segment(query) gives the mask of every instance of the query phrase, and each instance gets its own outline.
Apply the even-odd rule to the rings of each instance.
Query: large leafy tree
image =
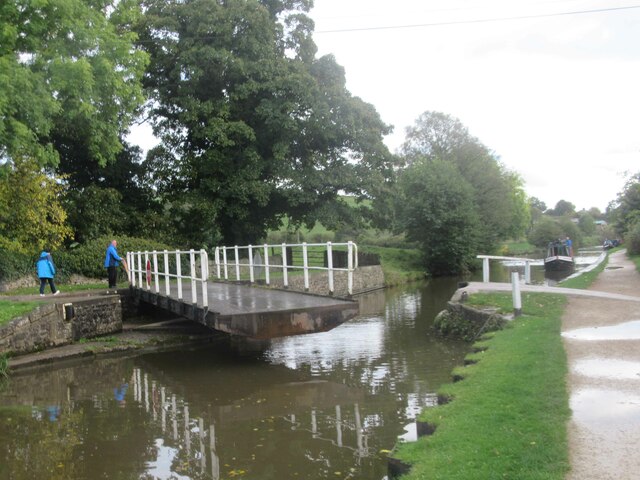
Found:
[[[61,159],[74,162],[80,166],[93,162],[103,165],[112,160],[122,147],[120,137],[127,129],[133,116],[143,100],[140,81],[146,62],[146,54],[132,45],[135,35],[129,28],[141,11],[136,0],[14,0],[0,5],[0,159],[6,162],[21,158],[32,158],[41,166],[56,166]]]
[[[400,227],[406,234],[408,240],[416,242],[420,247],[429,272],[436,275],[459,273],[470,268],[477,254],[480,226],[480,218],[475,204],[473,188],[452,163],[437,159],[426,161],[417,161],[401,172],[398,180],[400,193],[398,204]]]
[[[492,152],[476,138],[469,134],[468,130],[458,119],[439,112],[425,112],[417,120],[414,126],[407,129],[407,136],[402,148],[403,158],[407,165],[438,160],[451,164],[472,188],[474,201],[480,221],[474,234],[478,239],[477,247],[485,253],[491,252],[501,239],[521,236],[529,223],[529,209],[520,177],[504,168]]]
[[[310,225],[320,219],[330,227],[340,224],[345,205],[340,202],[339,193],[353,194],[362,199],[372,195],[389,172],[390,155],[381,138],[389,131],[372,106],[351,95],[346,88],[344,71],[330,55],[316,60],[316,47],[312,40],[313,23],[306,14],[312,2],[308,0],[231,0],[223,2],[211,0],[145,0],[145,17],[140,26],[141,45],[150,53],[151,64],[145,79],[150,98],[149,110],[162,144],[148,155],[146,164],[155,188],[168,207],[177,229],[187,241],[198,243],[248,243],[262,238],[268,229],[277,227],[285,214],[292,222]]]

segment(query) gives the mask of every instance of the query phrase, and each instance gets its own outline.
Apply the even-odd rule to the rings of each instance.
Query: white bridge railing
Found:
[[[532,259],[528,258],[524,258],[501,256],[479,255],[476,257],[483,260],[483,283],[488,283],[490,280],[490,260],[508,261],[512,261],[523,262],[525,267],[524,276],[525,284],[531,284],[531,263],[540,262],[540,260]]]
[[[161,279],[164,284],[163,292],[167,297],[171,295],[172,286],[177,289],[177,300],[183,300],[183,282],[190,284],[191,304],[198,304],[198,290],[201,291],[202,308],[208,308],[208,292],[207,288],[209,272],[208,255],[205,250],[196,251],[192,249],[187,251],[150,251],[127,252],[126,257],[129,271],[128,272],[129,281],[131,286],[161,294]]]
[[[309,289],[309,274],[313,271],[326,271],[328,275],[328,284],[329,292],[334,293],[334,272],[347,272],[348,292],[351,296],[353,289],[353,272],[358,266],[357,244],[350,241],[345,243],[304,243],[298,244],[256,245],[225,247],[216,247],[215,252],[215,273],[217,278],[228,280],[233,276],[236,281],[248,280],[253,284],[264,272],[264,281],[268,286],[271,282],[273,274],[281,275],[285,289],[289,285],[289,274],[296,270],[303,272],[305,290]],[[334,254],[338,251],[346,252],[346,266],[334,267]]]

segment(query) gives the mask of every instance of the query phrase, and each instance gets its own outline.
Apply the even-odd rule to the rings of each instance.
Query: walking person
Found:
[[[112,240],[108,246],[106,250],[106,254],[104,264],[105,268],[107,268],[109,289],[115,289],[117,285],[117,268],[120,262],[125,263],[124,259],[119,256],[117,252],[117,240]]]
[[[41,253],[39,258],[36,263],[37,273],[40,280],[40,297],[44,296],[45,287],[48,282],[53,295],[59,294],[60,292],[56,287],[53,279],[55,275],[56,271],[50,252],[50,249],[46,248]]]

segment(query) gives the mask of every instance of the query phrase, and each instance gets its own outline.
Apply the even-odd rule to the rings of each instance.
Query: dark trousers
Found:
[[[107,267],[108,277],[109,288],[116,288],[117,280],[117,267],[113,266],[111,267]]]
[[[55,293],[57,290],[54,283],[53,278],[40,278],[40,294],[44,294],[45,287],[47,283],[48,282],[50,286],[52,293]]]

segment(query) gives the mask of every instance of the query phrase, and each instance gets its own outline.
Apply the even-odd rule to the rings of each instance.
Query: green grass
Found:
[[[67,293],[91,290],[107,289],[107,282],[91,284],[60,284],[56,283],[56,287],[63,293]],[[9,291],[3,292],[0,295],[6,296],[27,295],[39,295],[39,289],[38,285],[33,287],[23,287]],[[125,281],[117,284],[117,288],[127,288],[129,284]],[[49,288],[47,285],[45,293],[50,296]]]
[[[559,282],[559,286],[566,288],[583,289],[587,289],[595,280],[600,273],[605,269],[608,262],[608,258],[609,252],[607,254],[607,258],[603,261],[595,268],[590,271],[581,274],[576,277],[567,279]]]
[[[630,260],[636,265],[636,268],[639,273],[640,273],[640,255],[629,255]]]
[[[390,286],[397,285],[426,278],[426,273],[421,264],[421,255],[419,251],[414,249],[406,249],[385,247],[363,246],[359,250],[369,253],[374,253],[379,255],[381,264],[385,278],[385,285]]]
[[[513,321],[507,329],[492,334],[490,339],[483,341],[488,350],[473,355],[479,363],[456,370],[464,377],[462,381],[443,386],[439,393],[453,399],[448,404],[424,410],[419,419],[437,426],[435,433],[411,443],[400,444],[393,456],[413,465],[410,473],[402,478],[406,480],[425,479],[470,480],[477,479],[562,480],[569,468],[566,424],[570,415],[566,385],[567,363],[560,335],[561,317],[565,303],[564,297],[550,294],[524,294],[523,299],[523,316]],[[492,303],[502,307],[510,302],[510,295],[506,294],[472,295],[470,304]]]
[[[0,326],[15,318],[30,312],[41,303],[37,301],[16,302],[5,300],[0,300]]]
[[[503,244],[500,249],[500,253],[505,256],[517,256],[527,254],[532,254],[538,251],[539,249],[526,241],[508,241]]]

